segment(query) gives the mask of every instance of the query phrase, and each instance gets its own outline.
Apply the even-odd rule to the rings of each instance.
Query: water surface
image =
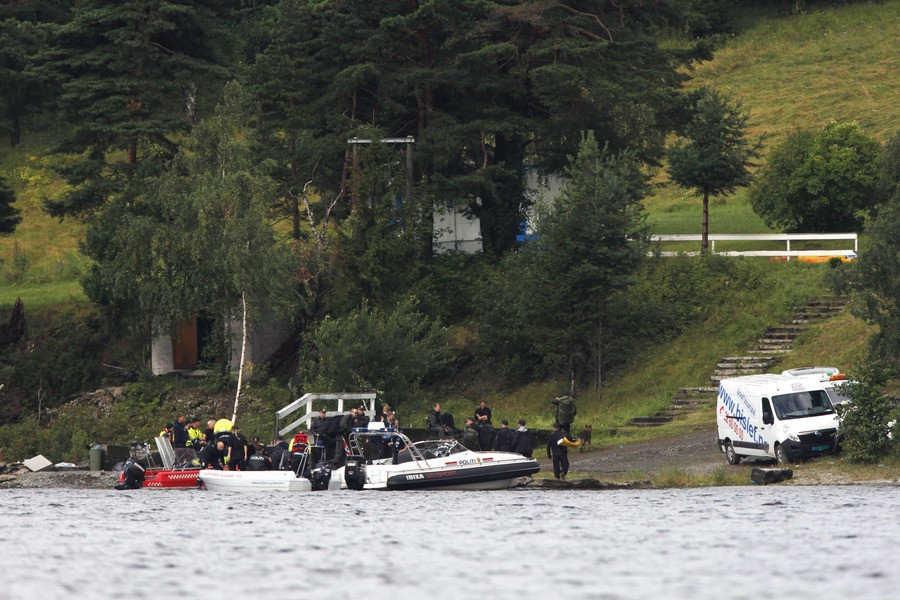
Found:
[[[0,490],[0,561],[5,575],[0,583],[0,599],[214,597],[231,598],[391,598],[728,598],[897,598],[900,587],[900,486],[844,486],[790,487],[771,486],[633,491],[555,491],[526,489],[491,492],[404,492],[252,493],[237,495],[191,490],[141,490],[128,492],[56,489]]]

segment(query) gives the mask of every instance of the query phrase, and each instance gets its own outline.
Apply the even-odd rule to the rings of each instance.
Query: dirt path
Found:
[[[662,471],[679,469],[700,474],[710,474],[715,468],[726,464],[724,456],[718,449],[716,442],[716,432],[714,428],[694,433],[650,440],[584,452],[573,450],[569,452],[570,472],[584,474],[601,479],[606,478],[621,478],[622,476],[642,474],[647,476]],[[537,448],[535,453],[542,465],[549,465],[544,448]]]

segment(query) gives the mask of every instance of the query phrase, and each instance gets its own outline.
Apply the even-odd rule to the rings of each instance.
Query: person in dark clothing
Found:
[[[207,423],[207,427],[203,431],[202,438],[201,436],[202,443],[213,444],[215,440],[215,435],[214,431],[215,419],[209,419]]]
[[[277,435],[270,453],[270,466],[272,469],[279,470],[289,463],[288,452],[289,448],[282,435]]]
[[[315,419],[313,421],[310,427],[310,431],[313,435],[317,443],[319,438],[323,434],[327,423],[327,412],[323,409],[319,411],[319,416]]]
[[[513,433],[512,451],[527,457],[531,458],[533,454],[534,442],[533,433],[527,429],[525,419],[518,419],[519,428]]]
[[[435,403],[432,410],[429,413],[426,420],[426,427],[430,437],[435,437],[440,438],[451,433],[450,429],[443,424],[441,412],[441,407],[440,403]]]
[[[247,466],[247,448],[248,444],[246,439],[239,431],[239,427],[235,426],[232,429],[230,445],[228,450],[226,466],[227,470],[246,470]]]
[[[335,454],[335,441],[341,434],[341,417],[336,416],[328,418],[326,411],[323,409],[319,411],[319,417],[313,421],[310,431],[314,434],[315,444],[325,449],[325,460],[331,460]]]
[[[482,449],[487,449],[491,448],[494,435],[494,429],[492,423],[492,410],[487,406],[485,401],[481,401],[479,407],[474,411],[475,427],[479,434],[479,443]]]
[[[365,407],[361,407],[355,411],[356,413],[352,420],[353,426],[355,428],[367,428],[369,421],[369,417],[365,413]]]
[[[491,409],[487,406],[485,401],[481,401],[479,407],[475,409],[475,419],[477,424],[480,425],[487,424],[492,426],[492,413]]]
[[[492,449],[497,451],[508,452],[512,452],[513,432],[508,425],[508,421],[505,419],[501,421],[501,427],[496,431]]]
[[[479,432],[475,429],[473,417],[469,417],[466,421],[466,426],[463,432],[461,443],[468,449],[474,451],[480,451],[481,449],[479,438]]]
[[[270,469],[270,463],[269,458],[264,452],[255,452],[246,461],[248,471],[261,471]]]
[[[172,439],[174,448],[185,448],[189,437],[185,424],[185,416],[182,412],[178,416],[176,421],[173,426],[173,432]]]
[[[123,469],[123,479],[121,483],[114,485],[117,490],[131,489],[141,489],[145,476],[145,469],[135,458],[131,457],[125,462]]]
[[[201,449],[198,456],[201,469],[209,469],[222,470],[224,458],[226,454],[225,444],[221,441],[206,443]]]
[[[346,439],[348,439],[352,429],[356,426],[355,423],[357,416],[357,410],[355,407],[350,409],[349,413],[345,414],[340,417],[340,435]]]
[[[568,447],[573,446],[577,446],[577,442],[569,438],[559,423],[552,424],[552,432],[548,439],[547,448],[547,453],[548,459],[552,458],[554,475],[556,479],[565,479],[569,469],[568,451]]]
[[[445,412],[440,415],[440,422],[446,429],[449,434],[453,434],[457,432],[453,415],[449,412]]]

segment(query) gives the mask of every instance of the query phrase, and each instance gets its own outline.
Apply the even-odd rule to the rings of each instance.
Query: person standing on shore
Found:
[[[497,451],[508,452],[512,451],[513,436],[514,432],[508,427],[508,420],[504,419],[501,422],[501,427],[496,431],[492,449]]]
[[[568,447],[578,445],[576,441],[570,439],[559,423],[552,424],[552,432],[548,439],[547,448],[547,455],[548,459],[552,459],[554,476],[557,479],[565,480],[569,470]]]
[[[534,444],[534,439],[533,434],[526,426],[526,421],[520,418],[518,421],[519,428],[513,433],[512,451],[527,457],[531,458],[533,454]]]

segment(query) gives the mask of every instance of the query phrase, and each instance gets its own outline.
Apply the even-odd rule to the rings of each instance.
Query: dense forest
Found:
[[[61,184],[42,201],[47,215],[85,228],[79,249],[89,260],[81,281],[92,308],[85,327],[25,352],[10,322],[0,334],[0,370],[21,411],[101,383],[96,357],[115,350],[115,361],[131,373],[145,369],[148,340],[177,320],[202,315],[209,328],[201,366],[227,383],[234,346],[242,343],[227,327],[231,319],[288,320],[293,334],[269,362],[252,368],[295,389],[377,389],[392,403],[407,401],[427,386],[475,364],[512,383],[562,377],[570,394],[603,386],[605,374],[644,346],[677,334],[717,301],[705,288],[755,275],[709,256],[693,261],[662,261],[652,256],[644,201],[654,173],[664,172],[704,203],[751,184],[754,209],[771,227],[786,231],[868,229],[873,259],[834,268],[830,283],[836,291],[860,294],[859,314],[880,327],[868,373],[875,388],[900,375],[899,272],[894,230],[898,222],[898,137],[883,145],[852,123],[830,123],[823,130],[793,133],[763,161],[740,98],[690,81],[693,67],[710,58],[736,26],[733,17],[753,2],[736,0],[593,0],[325,1],[5,0],[0,5],[0,120],[13,148],[39,128],[60,132],[46,159]],[[435,248],[434,211],[455,211],[478,220],[484,252],[474,255]],[[20,221],[8,173],[0,173],[0,234],[12,233]],[[552,203],[527,189],[526,175],[565,182]],[[814,8],[817,2],[766,2],[786,14]]]

